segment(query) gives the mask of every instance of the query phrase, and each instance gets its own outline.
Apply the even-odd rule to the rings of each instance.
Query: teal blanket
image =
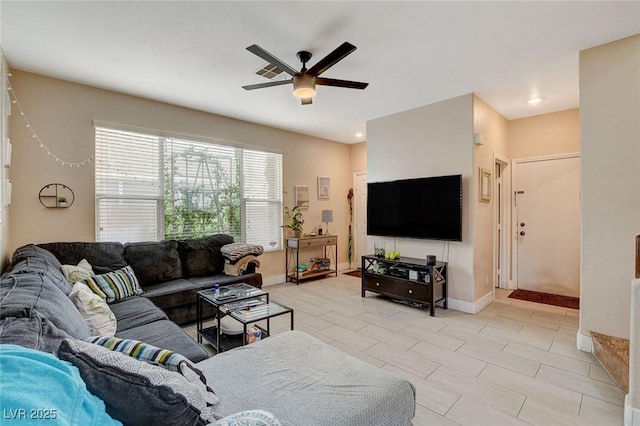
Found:
[[[28,425],[33,424],[44,425],[122,425],[117,421],[112,419],[105,411],[104,403],[88,391],[76,367],[49,354],[15,345],[4,344],[0,346],[0,424]]]

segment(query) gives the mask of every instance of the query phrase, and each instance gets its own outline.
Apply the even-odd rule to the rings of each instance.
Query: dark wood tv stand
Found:
[[[426,259],[421,259],[402,257],[397,260],[391,260],[368,255],[362,257],[362,267],[361,294],[364,298],[366,291],[375,292],[389,297],[417,303],[430,308],[430,316],[435,316],[435,305],[440,304],[447,310],[447,263],[438,261],[433,265],[427,265]]]

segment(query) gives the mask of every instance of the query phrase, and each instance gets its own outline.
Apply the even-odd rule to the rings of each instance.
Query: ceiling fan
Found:
[[[341,60],[354,51],[357,47],[347,42],[345,42],[322,59],[309,69],[306,68],[306,64],[311,59],[312,55],[309,51],[300,51],[296,53],[302,63],[302,67],[299,72],[276,57],[255,44],[246,48],[247,50],[292,76],[292,79],[242,86],[246,90],[251,90],[294,83],[294,96],[300,98],[302,105],[307,105],[312,103],[312,99],[316,92],[315,85],[321,85],[357,89],[365,89],[369,83],[319,77],[320,75]]]

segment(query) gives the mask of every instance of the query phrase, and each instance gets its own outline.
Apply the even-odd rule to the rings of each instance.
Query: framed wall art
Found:
[[[490,202],[491,198],[491,172],[487,169],[481,167],[479,170],[479,202]]]
[[[330,197],[330,178],[328,177],[318,177],[317,180],[317,189],[318,199],[329,199]]]
[[[636,237],[636,275],[635,273],[636,278],[640,278],[640,235],[639,235],[637,236]]]
[[[295,205],[300,208],[309,208],[309,186],[305,186],[295,185]]]

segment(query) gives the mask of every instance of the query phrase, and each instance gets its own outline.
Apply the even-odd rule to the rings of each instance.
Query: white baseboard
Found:
[[[640,409],[632,407],[630,400],[630,394],[625,395],[624,416],[624,426],[640,426]]]
[[[463,312],[472,314],[476,314],[493,302],[495,299],[495,294],[492,290],[491,292],[481,298],[475,302],[471,302],[450,298],[448,298],[448,307],[455,310]]]
[[[268,286],[278,284],[285,282],[286,278],[285,274],[279,274],[281,275],[276,275],[265,277],[267,276],[263,276],[263,286]]]
[[[459,311],[472,314],[476,314],[489,305],[495,300],[495,294],[493,290],[475,302],[471,302],[450,298],[448,298],[448,308]],[[286,278],[284,274],[278,274],[280,275],[267,276],[269,277],[263,276],[263,286],[268,286],[278,284],[285,282]],[[343,263],[338,265],[338,270],[340,271],[348,269],[348,263]]]
[[[338,266],[338,271],[353,269],[357,268],[360,265],[354,265],[356,264],[352,263],[352,268],[349,268],[349,263],[347,262],[343,262],[345,263],[340,263]]]
[[[577,349],[582,351],[584,352],[593,353],[593,340],[591,336],[586,336],[581,333],[580,330],[578,330],[576,339]]]

